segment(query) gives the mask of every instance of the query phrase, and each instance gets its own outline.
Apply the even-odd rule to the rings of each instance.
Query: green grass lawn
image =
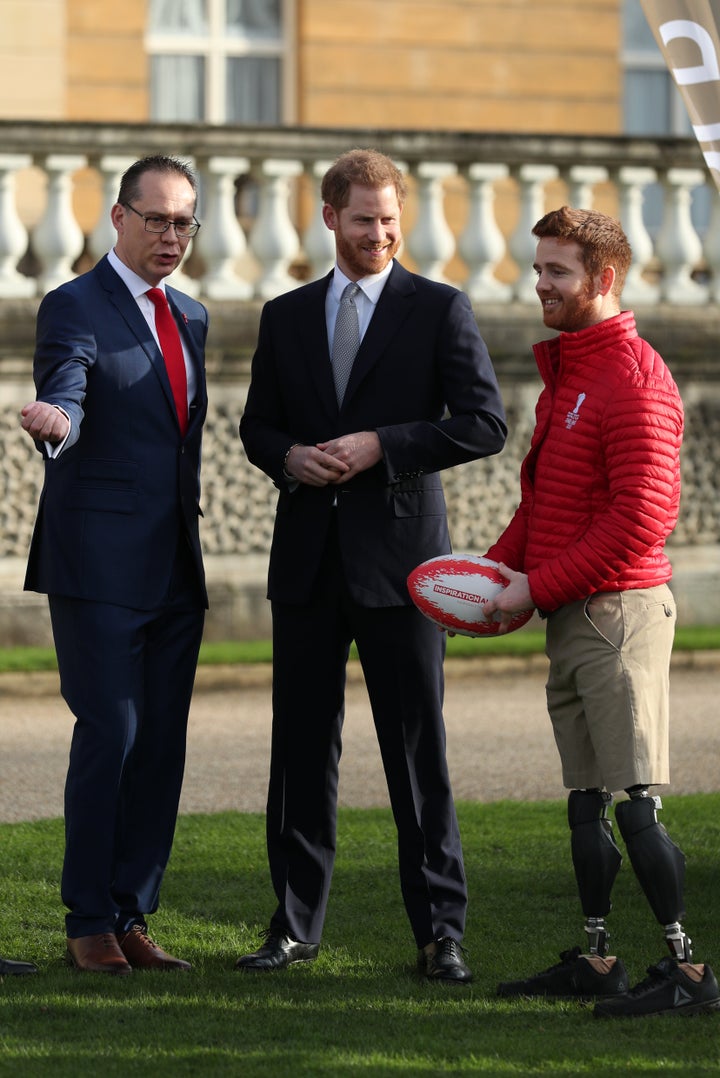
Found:
[[[398,890],[394,828],[388,810],[340,810],[338,857],[323,945],[318,962],[277,974],[242,974],[233,969],[235,957],[254,946],[272,911],[261,815],[181,816],[160,910],[152,919],[151,930],[161,944],[194,964],[192,974],[134,974],[126,979],[78,974],[63,965],[64,937],[58,883],[62,852],[62,823],[58,820],[0,826],[3,874],[0,884],[0,954],[33,959],[42,967],[39,976],[0,981],[0,1075],[61,1078],[169,1075],[316,1078],[355,1075],[393,1078],[477,1074],[504,1076],[706,1075],[719,1073],[720,1016],[599,1021],[580,1003],[499,1000],[494,993],[498,981],[536,971],[556,961],[560,950],[583,941],[582,918],[574,887],[564,802],[459,804],[471,899],[466,945],[476,981],[468,987],[426,984],[414,975],[415,952]],[[696,958],[720,967],[720,794],[667,797],[662,819],[688,856],[686,927],[696,942]],[[613,949],[623,957],[634,982],[665,953],[662,935],[626,863],[617,880],[610,923]]]
[[[545,629],[531,628],[497,638],[474,639],[461,636],[449,637],[447,643],[447,655],[451,658],[475,657],[485,655],[526,655],[540,653],[544,650]],[[272,661],[272,648],[269,640],[250,641],[206,642],[201,646],[200,663],[206,665],[249,663],[268,663]],[[18,647],[14,648],[0,648],[0,672],[49,670],[56,669],[55,651],[51,648]],[[684,627],[676,629],[674,648],[678,651],[710,649],[720,649],[720,626]]]

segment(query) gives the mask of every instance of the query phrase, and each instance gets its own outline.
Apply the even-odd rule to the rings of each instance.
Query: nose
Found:
[[[182,243],[182,238],[177,233],[175,227],[175,223],[170,220],[168,228],[160,235],[165,242],[178,243]]]
[[[370,239],[374,242],[381,242],[385,237],[385,230],[380,219],[372,222],[368,230]]]

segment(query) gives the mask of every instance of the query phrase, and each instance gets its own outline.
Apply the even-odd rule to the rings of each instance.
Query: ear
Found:
[[[111,221],[117,232],[121,232],[124,221],[125,211],[123,206],[116,202],[112,207],[110,213]]]
[[[323,204],[322,213],[323,220],[327,228],[332,231],[335,231],[338,225],[338,216],[334,208],[327,204]]]
[[[615,269],[611,264],[603,268],[598,278],[598,293],[604,296],[608,295],[612,290],[616,277],[616,273]]]

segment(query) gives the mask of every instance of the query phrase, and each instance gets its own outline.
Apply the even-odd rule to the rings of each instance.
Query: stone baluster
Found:
[[[603,167],[574,165],[568,169],[565,177],[568,187],[568,203],[571,207],[585,209],[592,209],[594,198],[594,186],[608,180],[608,170]]]
[[[307,171],[312,173],[313,187],[313,215],[304,236],[303,245],[311,270],[311,279],[317,280],[331,270],[335,262],[335,245],[333,233],[326,226],[323,219],[323,205],[320,191],[322,178],[332,163],[328,160],[315,162]]]
[[[479,303],[508,302],[511,292],[510,286],[499,281],[495,275],[495,269],[506,253],[506,242],[498,226],[494,212],[495,192],[495,183],[507,177],[510,169],[504,164],[482,164],[476,163],[465,167],[462,171],[467,181],[469,209],[467,223],[460,237],[458,249],[468,268],[469,275],[465,283],[465,290],[473,301]]]
[[[627,166],[619,168],[615,174],[618,197],[620,221],[631,246],[633,254],[632,263],[627,275],[623,291],[623,301],[625,306],[636,306],[657,303],[659,296],[659,289],[645,279],[643,275],[653,258],[653,242],[644,222],[643,212],[644,192],[646,187],[658,178],[655,170],[644,167]]]
[[[443,181],[458,172],[456,166],[448,162],[426,162],[412,166],[411,171],[417,182],[417,213],[415,225],[407,240],[407,250],[417,264],[419,273],[433,280],[444,281],[443,268],[455,253],[455,238],[445,219]]]
[[[247,242],[236,212],[236,177],[248,173],[250,165],[248,158],[211,156],[200,165],[203,188],[203,203],[202,226],[194,242],[206,269],[201,280],[201,292],[210,299],[225,300],[233,299],[246,300],[252,296],[252,286],[238,274],[238,263],[247,255]]]
[[[176,270],[165,279],[167,284],[195,298],[199,297],[201,285],[199,280],[188,275],[184,268],[191,259],[195,239],[191,239],[188,244],[184,256]],[[183,155],[183,159],[193,170],[197,171],[195,159],[187,155]]]
[[[660,287],[661,299],[671,305],[698,304],[707,302],[708,289],[693,279],[691,275],[702,259],[702,243],[692,223],[690,211],[692,189],[705,182],[705,173],[699,169],[671,168],[661,177],[665,194],[663,220],[656,246],[656,252],[662,262],[663,270]]]
[[[15,197],[15,183],[16,173],[23,169],[29,168],[32,162],[31,156],[23,154],[0,154],[0,297],[7,298],[32,296],[36,292],[36,281],[19,273],[17,269],[18,262],[26,252],[28,241],[28,234],[18,215]]]
[[[535,287],[536,283],[536,275],[533,268],[537,242],[531,230],[545,212],[545,185],[558,177],[558,168],[551,165],[522,165],[512,171],[519,185],[520,210],[518,224],[510,239],[510,251],[520,272],[513,286],[513,293],[516,299],[524,303],[535,303],[537,299]]]
[[[720,198],[717,191],[713,188],[711,192],[712,206],[709,224],[704,240],[703,251],[710,274],[709,291],[709,299],[714,303],[720,303]]]
[[[262,299],[269,299],[297,286],[298,280],[289,275],[288,268],[300,250],[299,238],[289,213],[290,180],[302,173],[302,164],[297,161],[268,158],[256,164],[252,172],[259,182],[259,201],[258,214],[250,234],[250,248],[260,265],[260,275],[255,287],[255,294]]]
[[[73,278],[75,274],[72,269],[73,264],[83,251],[84,237],[73,211],[72,202],[72,175],[87,164],[87,158],[83,155],[50,154],[39,160],[38,164],[47,174],[47,200],[44,215],[34,230],[32,238],[33,249],[42,266],[37,288],[41,295]]]
[[[176,270],[165,279],[167,284],[174,288],[183,292],[195,298],[199,297],[200,293],[200,281],[192,277],[185,273],[183,267],[190,257],[192,246],[195,240],[190,240],[184,258]]]
[[[96,262],[116,243],[117,234],[111,220],[111,210],[117,199],[122,175],[135,161],[135,157],[122,155],[102,155],[97,162],[97,168],[100,174],[102,193],[102,208],[95,227],[88,237],[88,245],[90,253]]]

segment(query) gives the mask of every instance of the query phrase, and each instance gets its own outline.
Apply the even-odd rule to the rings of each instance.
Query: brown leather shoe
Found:
[[[128,932],[118,935],[117,941],[123,954],[132,967],[136,969],[190,971],[191,965],[186,961],[173,957],[160,948],[148,935],[145,927],[136,923]]]
[[[130,974],[132,970],[121,950],[114,934],[110,932],[76,938],[67,938],[67,955],[69,960],[78,971],[105,973],[120,975]]]

